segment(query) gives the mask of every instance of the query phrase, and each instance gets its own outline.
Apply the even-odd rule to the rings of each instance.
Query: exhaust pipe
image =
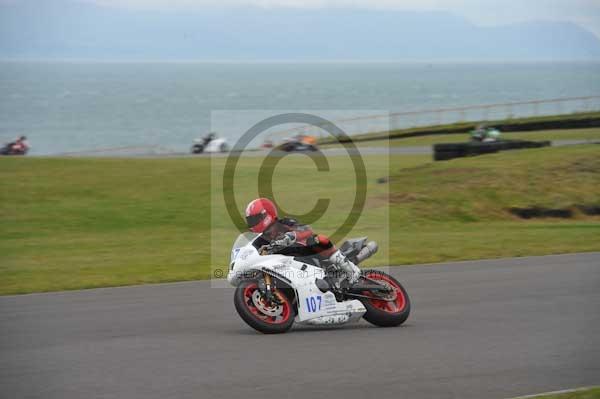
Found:
[[[370,241],[360,251],[356,256],[356,263],[360,263],[366,259],[370,257],[377,252],[378,248],[378,244],[374,241]]]

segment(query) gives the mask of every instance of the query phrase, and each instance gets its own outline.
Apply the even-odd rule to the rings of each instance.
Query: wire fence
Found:
[[[480,122],[539,116],[564,115],[576,113],[600,111],[600,96],[586,96],[584,97],[575,97],[490,104],[398,112],[393,112],[344,118],[330,121],[349,135],[353,135],[376,132],[385,132],[403,129],[467,122]],[[181,155],[186,153],[158,145],[152,146],[135,146],[106,148],[57,154],[63,156],[158,156]],[[299,134],[307,134],[322,137],[327,135],[326,131],[313,126],[299,125],[288,129],[275,132],[268,135],[267,140],[274,142]]]
[[[330,121],[349,135],[390,131],[413,128],[468,122],[481,122],[519,118],[569,114],[600,111],[600,96],[585,96],[583,97],[575,97],[490,104],[398,112],[348,118]],[[274,140],[300,134],[307,134],[321,137],[326,134],[324,130],[309,126],[295,126],[295,127],[274,133],[269,139]]]

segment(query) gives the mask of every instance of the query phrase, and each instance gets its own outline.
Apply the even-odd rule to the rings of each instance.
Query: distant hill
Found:
[[[494,27],[479,27],[462,18],[443,12],[412,12],[381,10],[335,9],[287,9],[233,8],[183,12],[133,11],[65,0],[24,1],[0,4],[0,58],[48,59],[67,58],[83,59],[174,60],[178,59],[227,60],[499,60],[511,61],[532,60],[579,60],[600,59],[600,40],[594,35],[571,22],[534,22]]]

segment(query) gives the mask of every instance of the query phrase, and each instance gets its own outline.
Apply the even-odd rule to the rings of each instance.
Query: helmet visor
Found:
[[[259,213],[259,214],[247,216],[246,219],[247,224],[249,228],[251,228],[257,225],[266,217],[265,213]]]

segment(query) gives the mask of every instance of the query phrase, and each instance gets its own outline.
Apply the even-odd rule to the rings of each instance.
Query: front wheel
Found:
[[[280,290],[280,303],[268,302],[258,288],[258,284],[256,280],[247,280],[240,283],[235,291],[234,298],[235,307],[239,315],[249,326],[262,333],[269,334],[283,333],[290,329],[294,321],[295,314],[294,309],[289,298]]]
[[[366,270],[361,274],[367,278],[378,282],[386,286],[390,289],[390,293],[382,296],[378,296],[372,292],[364,292],[363,295],[370,296],[370,298],[359,298],[367,310],[363,318],[372,324],[382,327],[390,327],[397,326],[405,322],[410,313],[410,300],[406,291],[400,283],[393,277],[379,270]]]

